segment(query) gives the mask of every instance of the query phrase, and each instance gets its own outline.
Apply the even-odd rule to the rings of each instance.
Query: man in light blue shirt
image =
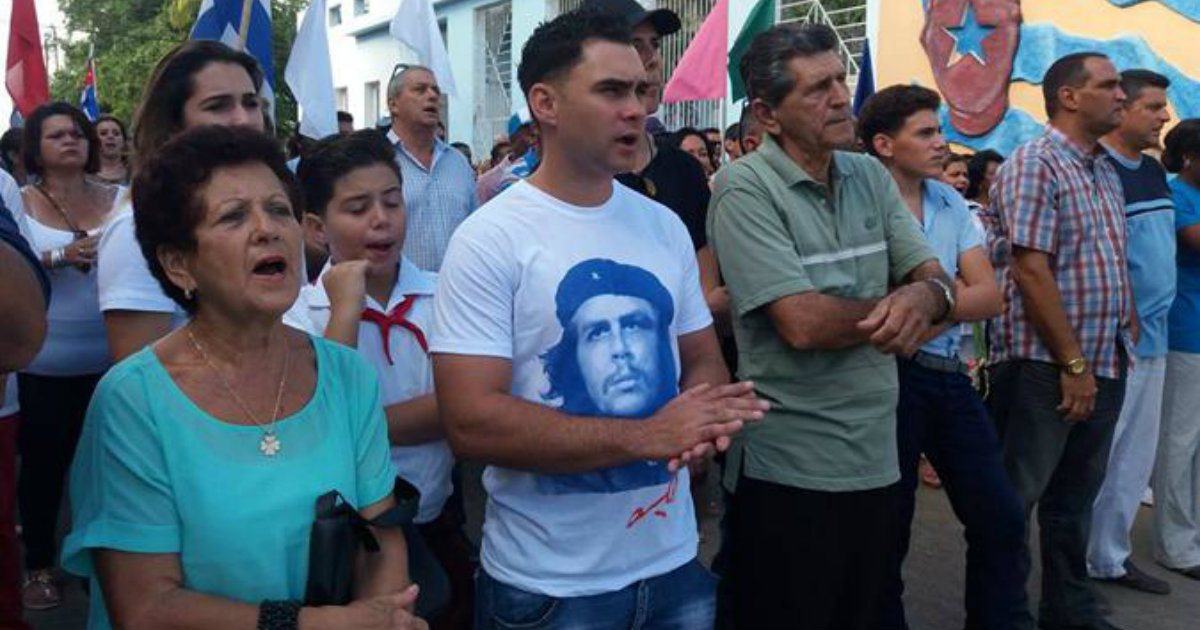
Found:
[[[1024,523],[1023,507],[1006,475],[994,426],[957,355],[961,331],[958,321],[977,321],[998,315],[1003,301],[982,243],[984,238],[963,198],[953,188],[937,180],[949,150],[938,122],[939,95],[925,87],[896,85],[878,92],[865,103],[859,115],[859,134],[869,152],[885,164],[944,270],[956,279],[958,290],[950,323],[932,331],[928,342],[911,357],[898,357],[899,399],[897,410],[897,448],[901,474],[899,526],[895,534],[890,576],[883,599],[883,627],[907,628],[903,609],[901,567],[907,551],[914,508],[918,458],[923,452],[939,472],[954,509],[965,528],[967,542],[966,627],[1013,628],[1024,607],[1024,580],[1018,561],[1023,543]]]
[[[475,187],[475,173],[465,157],[437,136],[440,119],[440,88],[432,71],[422,66],[401,64],[397,66],[388,84],[387,103],[391,118],[391,127],[386,136],[396,149],[396,158],[401,170],[408,229],[404,249],[406,256],[422,269],[437,272],[440,268],[450,237],[458,226],[478,205]]]
[[[1171,591],[1169,583],[1144,572],[1132,562],[1130,533],[1153,469],[1158,442],[1166,371],[1168,314],[1175,295],[1176,283],[1174,205],[1163,165],[1142,151],[1159,148],[1161,131],[1170,118],[1166,90],[1170,80],[1155,72],[1134,69],[1121,72],[1121,86],[1126,95],[1121,126],[1100,140],[1120,179],[1124,197],[1127,235],[1127,264],[1140,333],[1108,459],[1106,476],[1093,505],[1087,557],[1088,573],[1092,578],[1163,596]]]

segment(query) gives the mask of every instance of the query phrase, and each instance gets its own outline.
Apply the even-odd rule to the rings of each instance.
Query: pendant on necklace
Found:
[[[260,451],[267,457],[274,457],[281,449],[281,442],[274,434],[268,433],[265,434],[260,442],[259,447]]]

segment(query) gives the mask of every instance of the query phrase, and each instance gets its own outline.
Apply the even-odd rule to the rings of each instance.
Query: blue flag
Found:
[[[859,71],[852,107],[854,115],[857,116],[866,100],[875,93],[875,88],[871,55],[869,45],[869,40],[864,40],[864,44],[862,59]]]
[[[236,49],[244,50],[256,59],[265,77],[261,95],[266,102],[267,110],[274,120],[274,73],[272,57],[272,34],[270,4],[269,0],[203,0],[189,39],[200,40],[217,40]],[[243,19],[244,10],[250,11],[247,19]]]

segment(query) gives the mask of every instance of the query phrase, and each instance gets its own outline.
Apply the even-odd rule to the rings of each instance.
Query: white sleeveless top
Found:
[[[51,297],[47,315],[47,337],[35,360],[22,371],[27,373],[48,376],[71,376],[102,373],[111,363],[107,334],[99,307],[95,264],[85,274],[73,265],[48,271],[51,285]],[[69,245],[75,239],[72,232],[46,226],[27,214],[26,219],[27,239],[37,253]],[[99,233],[98,229],[88,233]]]

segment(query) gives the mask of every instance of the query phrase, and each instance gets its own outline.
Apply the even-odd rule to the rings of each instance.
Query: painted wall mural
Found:
[[[972,149],[991,148],[1006,154],[1042,130],[1045,118],[1040,88],[1042,76],[1055,59],[1070,53],[1095,49],[1108,55],[1119,70],[1144,67],[1165,75],[1173,82],[1167,93],[1175,120],[1200,115],[1200,47],[1200,0],[882,0],[876,5],[881,13],[876,70],[876,86],[914,82],[937,88],[945,100],[941,119],[949,140]]]

